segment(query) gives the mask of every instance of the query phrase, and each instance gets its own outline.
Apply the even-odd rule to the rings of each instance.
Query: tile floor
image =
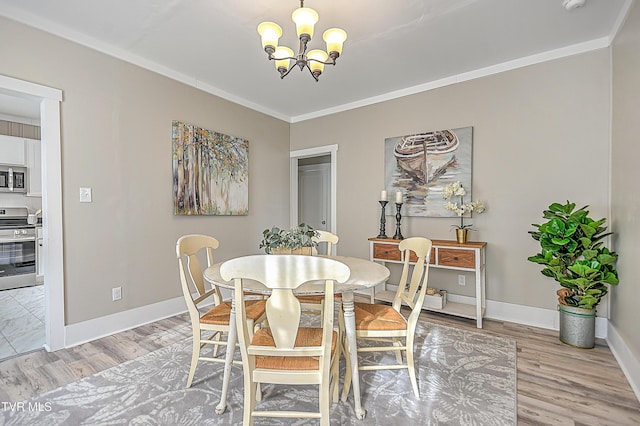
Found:
[[[18,354],[41,348],[45,341],[45,332],[44,321],[45,317],[44,294],[44,285],[33,286],[0,291],[0,360],[14,356]]]

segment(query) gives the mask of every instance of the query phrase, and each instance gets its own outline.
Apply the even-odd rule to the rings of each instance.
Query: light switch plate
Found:
[[[92,190],[91,188],[81,187],[80,190],[80,202],[84,203],[88,203],[92,202]]]

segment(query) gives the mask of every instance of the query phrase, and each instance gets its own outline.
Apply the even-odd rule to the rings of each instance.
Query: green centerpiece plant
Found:
[[[318,233],[309,225],[302,223],[297,226],[287,229],[282,229],[276,226],[263,230],[263,238],[258,248],[264,248],[266,254],[311,254],[312,250],[317,244],[312,237],[317,237]]]

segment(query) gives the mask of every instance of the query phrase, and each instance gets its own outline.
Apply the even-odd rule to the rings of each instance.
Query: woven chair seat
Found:
[[[317,370],[319,367],[319,357],[301,357],[269,356],[256,356],[256,368],[274,370]],[[294,347],[315,346],[320,346],[322,343],[322,328],[299,328]],[[275,347],[275,343],[270,330],[267,328],[256,330],[251,345]],[[332,337],[331,352],[331,356],[333,356],[337,340],[337,334],[334,330]]]
[[[296,296],[298,299],[300,303],[313,304],[313,303],[317,304],[321,304],[324,299],[324,295],[308,295],[304,296]],[[339,294],[335,294],[334,297],[336,299],[340,299],[341,295]]]
[[[355,302],[354,307],[356,330],[406,330],[407,324],[405,318],[392,307],[387,305],[362,303]]]
[[[231,308],[231,302],[224,302],[216,306],[215,306],[207,312],[200,318],[200,322],[204,324],[228,325],[229,323]],[[255,321],[265,314],[265,300],[246,301],[247,319],[253,320]]]
[[[310,295],[306,296],[297,296],[298,299],[300,303],[312,303],[321,304],[324,299],[324,295]]]

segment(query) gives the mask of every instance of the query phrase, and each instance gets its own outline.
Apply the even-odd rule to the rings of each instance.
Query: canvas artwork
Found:
[[[244,139],[227,135],[179,121],[172,121],[174,211],[174,215],[248,215],[248,162],[249,142]]]
[[[442,197],[443,188],[456,181],[460,181],[471,200],[472,126],[463,128],[440,130],[389,138],[385,138],[385,188],[390,195],[399,191],[403,193],[404,204],[401,211],[404,216],[451,217],[457,214],[444,208],[445,201]],[[391,202],[387,206],[387,214],[395,214],[394,197],[390,197]]]

